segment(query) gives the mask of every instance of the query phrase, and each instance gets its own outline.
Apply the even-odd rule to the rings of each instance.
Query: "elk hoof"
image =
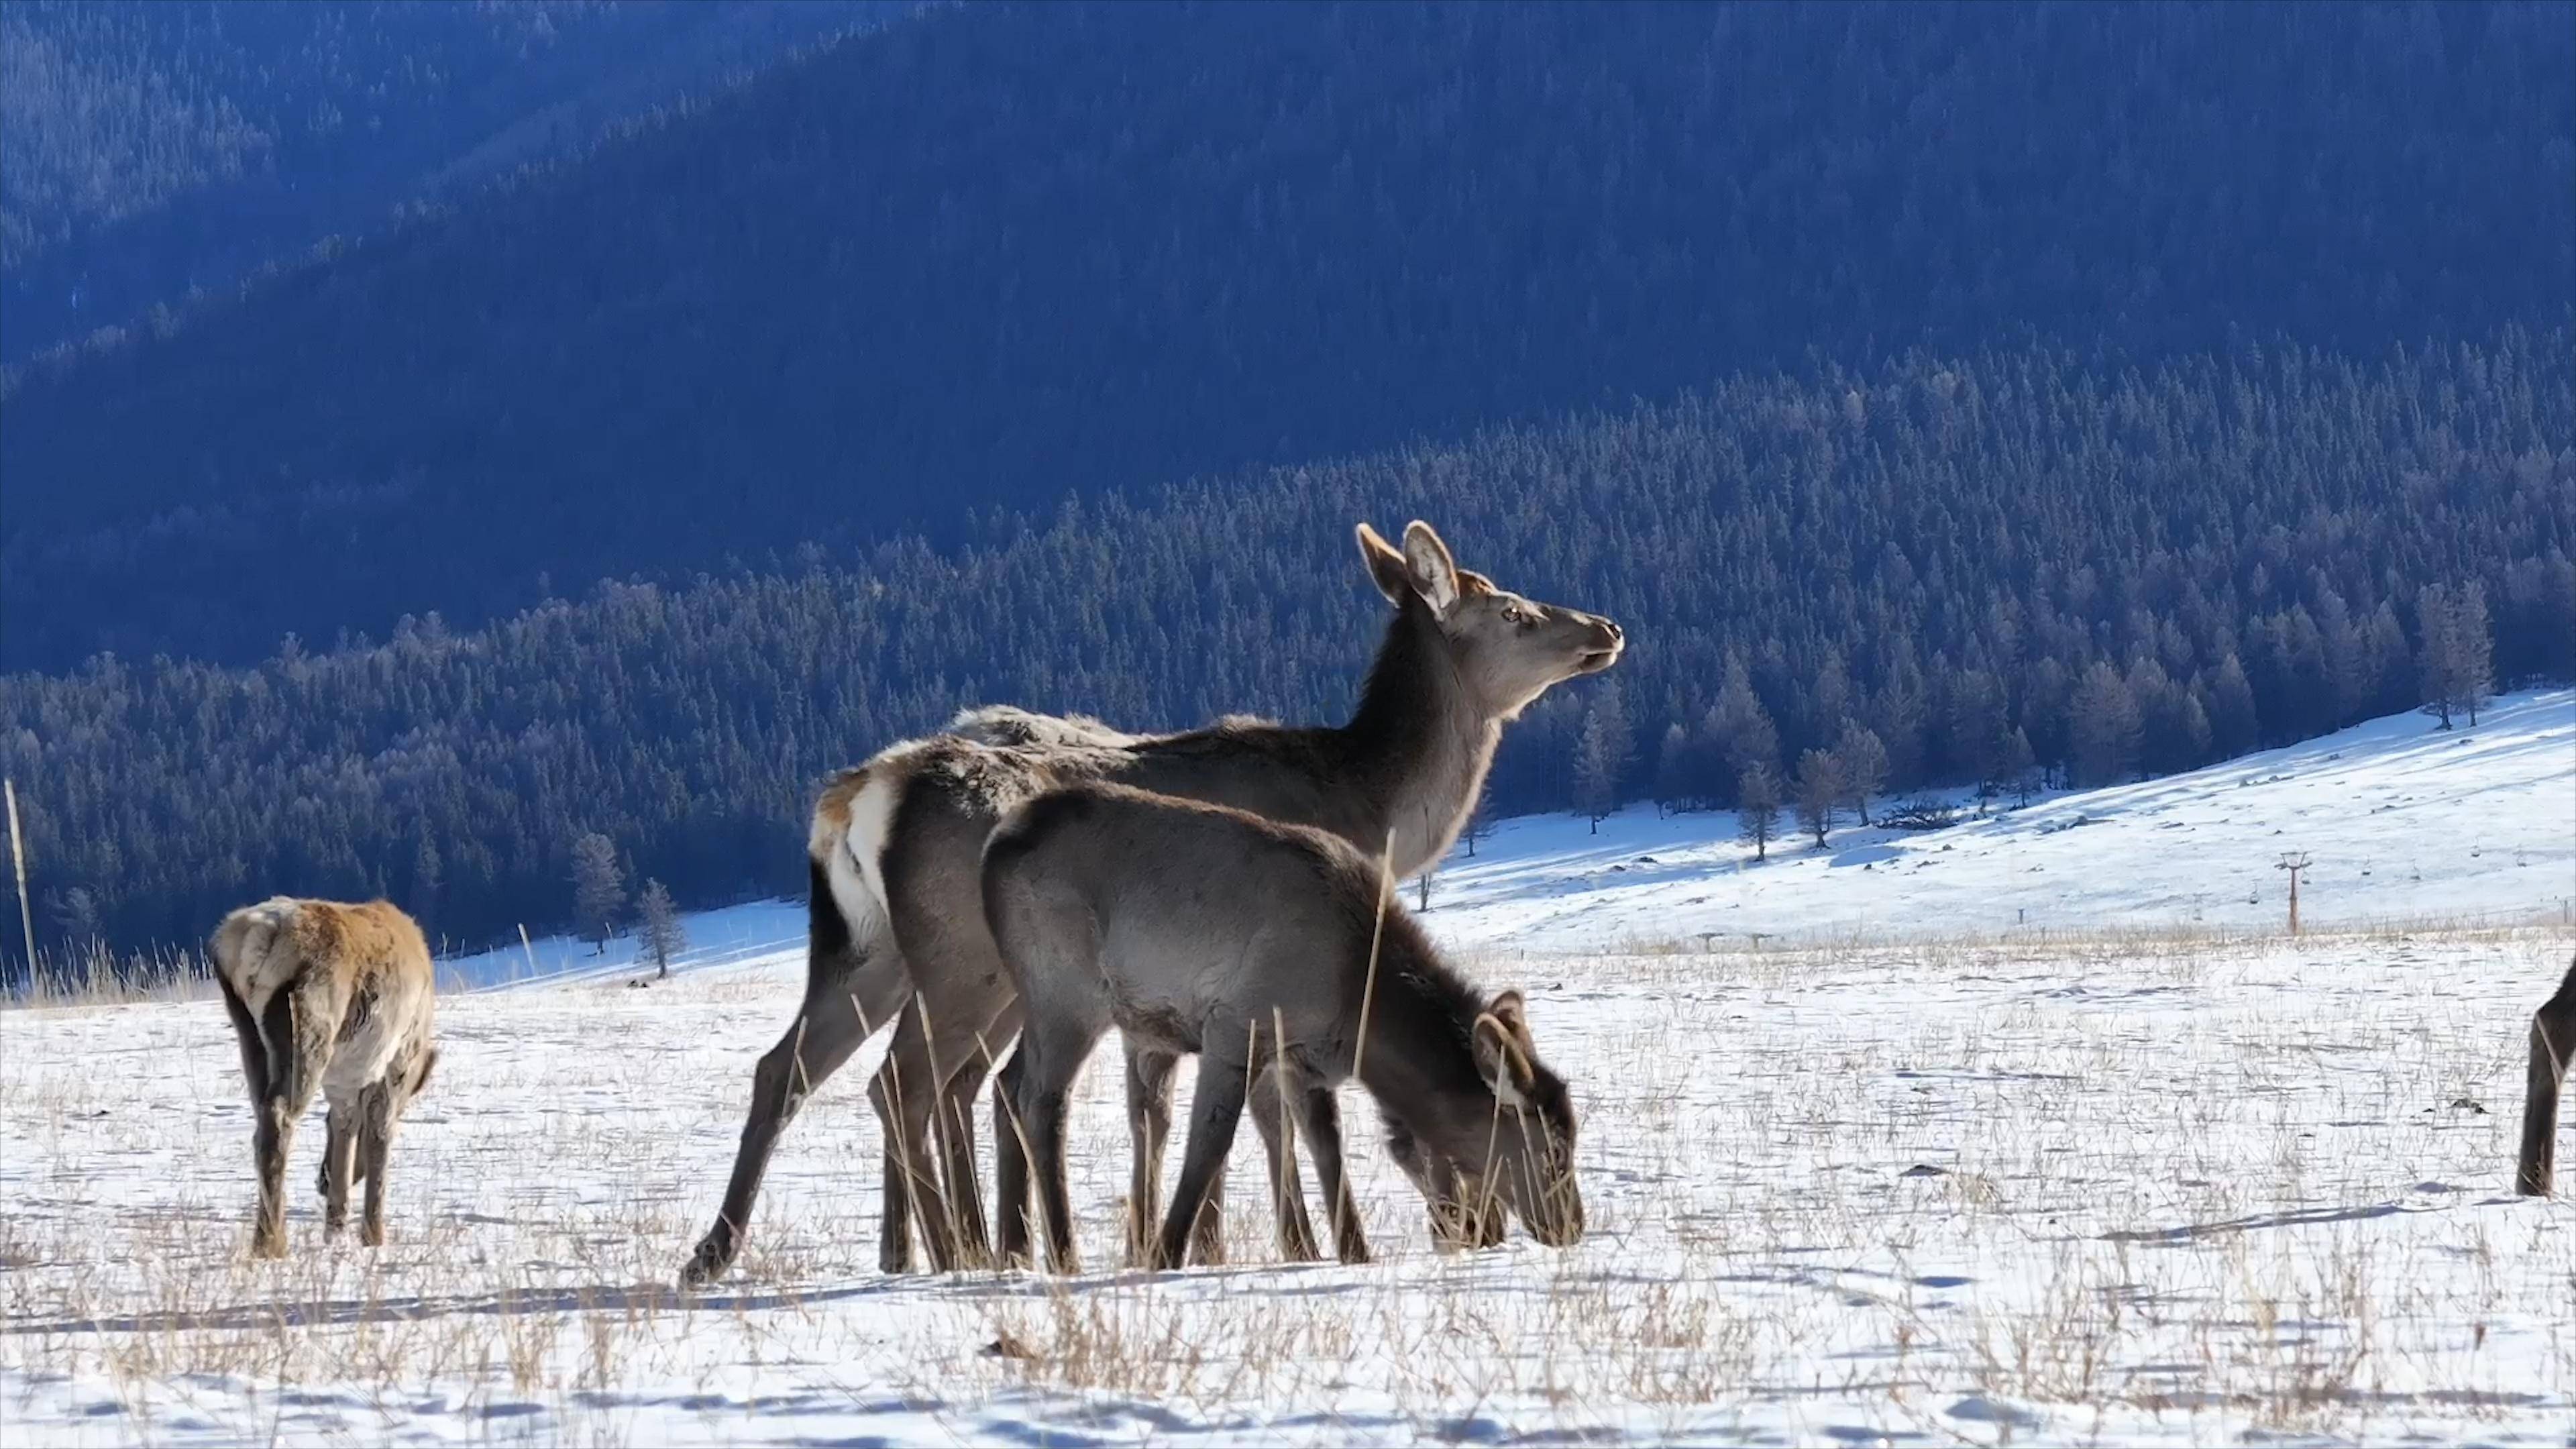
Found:
[[[707,1286],[724,1276],[731,1266],[735,1253],[734,1245],[726,1234],[720,1231],[709,1234],[696,1248],[681,1270],[679,1282],[684,1289],[695,1289]]]

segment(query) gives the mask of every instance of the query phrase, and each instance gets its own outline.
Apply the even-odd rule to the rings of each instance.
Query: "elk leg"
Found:
[[[990,1057],[1010,1044],[995,1031],[1008,1023],[1018,994],[980,910],[961,909],[943,873],[921,868],[917,838],[913,849],[888,852],[885,869],[891,927],[911,966],[917,991],[912,1010],[903,1014],[887,1058],[885,1104],[895,1108],[902,1179],[935,1272],[990,1261],[974,1158],[974,1101],[990,1069]]]
[[[387,1161],[393,1130],[391,1092],[380,1082],[363,1090],[359,1100],[356,1147],[366,1177],[360,1242],[369,1247],[381,1247],[385,1241],[384,1210],[387,1188]]]
[[[1305,1130],[1319,1183],[1331,1215],[1337,1254],[1341,1262],[1354,1264],[1369,1262],[1369,1253],[1356,1202],[1347,1179],[1336,1092],[1329,1086],[1309,1085],[1302,1101]]]
[[[990,1265],[991,1245],[982,1205],[983,1198],[976,1149],[977,1136],[976,1105],[990,1074],[980,1061],[958,1067],[950,1076],[942,1093],[936,1136],[942,1164],[941,1178],[950,1247],[950,1271]]]
[[[910,1150],[901,1057],[892,1047],[867,1088],[868,1099],[880,1122],[881,1159],[880,1271],[893,1275],[910,1272],[913,1258],[912,1220],[913,1216],[914,1156]]]
[[[1023,1015],[1015,993],[973,1031],[956,1033],[953,1051],[943,1034],[937,1057],[943,1063],[952,1063],[941,1101],[942,1177],[951,1211],[958,1267],[989,1266],[994,1259],[981,1206],[983,1201],[976,1150],[976,1107],[991,1072],[995,1052],[1007,1051],[1019,1035]],[[1020,1145],[1016,1135],[996,1142],[997,1176],[1025,1180],[1026,1164],[1017,1161]]]
[[[1207,1192],[1196,1221],[1190,1244],[1191,1261],[1204,1266],[1221,1265],[1227,1261],[1225,1238],[1227,1164],[1222,1159],[1214,1165]]]
[[[255,1107],[254,1155],[260,1184],[252,1250],[255,1257],[284,1257],[286,1249],[284,1218],[285,1173],[295,1122],[302,1115],[329,1055],[329,1035],[319,1034],[318,1061],[304,1061],[307,1043],[299,1038],[300,1017],[307,1015],[298,988],[291,986],[276,990],[265,1005],[259,1023],[270,1073]]]
[[[253,1150],[260,1184],[252,1250],[255,1257],[283,1258],[286,1251],[283,1194],[286,1162],[292,1139],[294,1120],[287,1112],[285,1098],[271,1097],[257,1108]]]
[[[228,979],[218,973],[217,978],[228,1016],[235,1031],[245,1079],[254,1109],[266,1099],[269,1074],[266,1052],[258,1024]]]
[[[254,1168],[260,1187],[259,1203],[255,1213],[252,1251],[255,1256],[281,1256],[283,1252],[282,1191],[284,1144],[277,1141],[277,1121],[270,1112],[269,1065],[261,1027],[230,982],[218,974],[218,984],[236,1036],[254,1121]],[[273,1193],[268,1184],[270,1158],[277,1158],[278,1189]],[[277,1228],[271,1230],[273,1208]]]
[[[1182,1172],[1158,1244],[1153,1268],[1160,1270],[1179,1267],[1233,1142],[1245,1102],[1247,1062],[1238,1046],[1211,1042],[1202,1048],[1195,1087],[1191,1125]]]
[[[325,1203],[324,1228],[326,1237],[336,1234],[346,1227],[349,1192],[358,1148],[357,1113],[354,1105],[335,1104],[329,1108],[326,1118],[326,1142],[321,1169]]]
[[[1131,1042],[1126,1045],[1126,1096],[1132,1148],[1131,1183],[1127,1207],[1127,1262],[1133,1267],[1150,1263],[1160,1214],[1162,1164],[1170,1130],[1173,1080],[1179,1057]]]
[[[1319,1256],[1296,1159],[1296,1130],[1286,1115],[1294,1091],[1283,1091],[1278,1078],[1281,1069],[1275,1057],[1272,1063],[1255,1069],[1250,1089],[1249,1109],[1262,1144],[1272,1190],[1275,1228],[1282,1257],[1288,1261],[1311,1262]]]
[[[909,1266],[908,1231],[911,1224],[919,1227],[933,1272],[954,1271],[957,1256],[948,1208],[938,1173],[940,1134],[936,1126],[942,1083],[934,1064],[931,1042],[920,1023],[920,998],[916,995],[912,1009],[903,1012],[870,1095],[884,1123],[888,1178],[899,1185],[902,1213],[894,1213],[896,1193],[888,1193],[888,1215],[880,1258],[887,1271],[903,1271]],[[904,1262],[893,1263],[898,1232],[903,1233]]]
[[[735,1261],[768,1164],[781,1133],[809,1095],[854,1055],[871,1030],[900,1008],[910,989],[901,956],[881,942],[855,970],[834,969],[833,961],[812,962],[808,993],[799,1014],[755,1069],[752,1100],[718,1219],[699,1242],[681,1274],[683,1286],[697,1287],[719,1278]]]
[[[2553,1191],[2555,1137],[2561,1091],[2570,1061],[2576,1059],[2576,966],[2572,966],[2555,996],[2535,1013],[2531,1022],[2526,1101],[2516,1186],[2522,1195],[2547,1196]]]
[[[1028,1055],[1025,1048],[1015,1051],[994,1079],[993,1108],[996,1149],[996,1252],[998,1264],[1007,1267],[1026,1267],[1030,1261],[1030,1229],[1031,1189],[1025,1130],[1019,1111]]]
[[[1018,1057],[1027,1064],[1020,1075],[1017,1111],[1024,1131],[1047,1241],[1050,1269],[1061,1274],[1078,1271],[1064,1147],[1070,1088],[1108,1023],[1060,1017],[1043,1023],[1022,1038]]]
[[[913,1010],[903,1013],[872,1097],[882,1114],[890,1114],[888,1171],[899,1175],[934,1272],[951,1272],[991,1261],[975,1161],[973,1107],[989,1070],[984,1045],[999,1026],[1016,1027],[1016,999],[1006,994],[997,1010],[988,996],[953,1002],[944,1017],[925,995],[916,995]]]

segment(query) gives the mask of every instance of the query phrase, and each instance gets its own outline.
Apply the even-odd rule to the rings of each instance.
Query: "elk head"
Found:
[[[1509,720],[1557,682],[1610,668],[1625,647],[1620,626],[1601,616],[1532,600],[1501,588],[1484,575],[1459,568],[1446,545],[1429,524],[1416,519],[1406,526],[1402,550],[1391,545],[1364,521],[1356,527],[1358,543],[1377,588],[1400,607],[1415,599],[1431,612],[1457,675],[1474,699],[1493,717]]]

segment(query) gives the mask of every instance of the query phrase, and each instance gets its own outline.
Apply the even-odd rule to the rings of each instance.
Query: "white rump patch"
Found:
[[[234,919],[242,924],[233,959],[220,965],[255,1020],[260,1016],[274,992],[292,982],[297,963],[291,952],[276,950],[279,936],[289,931],[301,907],[293,897],[278,896],[236,912]]]
[[[831,895],[855,942],[863,945],[885,934],[891,919],[881,865],[901,787],[911,775],[906,757],[921,745],[909,740],[880,752],[869,761],[867,777],[847,805],[848,829],[839,833],[819,810],[815,815],[809,837],[809,853],[823,864]]]

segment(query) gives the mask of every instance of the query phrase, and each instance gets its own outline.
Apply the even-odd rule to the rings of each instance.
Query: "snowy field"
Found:
[[[2462,743],[2409,716],[2179,779],[2072,796],[1932,835],[1845,834],[1744,870],[1724,816],[1512,823],[1437,881],[1429,922],[1492,984],[1526,987],[1539,1048],[1576,1089],[1589,1234],[1578,1247],[1439,1256],[1352,1088],[1353,1166],[1379,1263],[1357,1268],[1275,1265],[1253,1157],[1237,1153],[1231,1267],[1165,1275],[884,1277],[875,1272],[877,1131],[860,1089],[873,1049],[827,1086],[785,1138],[742,1267],[713,1293],[671,1288],[729,1167],[752,1067],[791,1012],[801,966],[776,906],[691,922],[707,960],[647,991],[615,957],[569,960],[590,973],[455,996],[441,1006],[445,1060],[396,1149],[388,1248],[319,1242],[311,1120],[292,1173],[294,1258],[248,1261],[249,1119],[226,1021],[207,1001],[0,1013],[0,1443],[1151,1443],[1245,1442],[2468,1442],[2566,1445],[2576,1424],[2576,1207],[2509,1196],[2525,1022],[2576,951],[2576,694],[2515,698]],[[1077,1108],[1074,1192],[1088,1261],[1113,1265],[1127,1153],[1108,1052]],[[2281,849],[2310,850],[2306,936],[2278,937]],[[478,981],[528,975],[523,964],[448,963]]]

